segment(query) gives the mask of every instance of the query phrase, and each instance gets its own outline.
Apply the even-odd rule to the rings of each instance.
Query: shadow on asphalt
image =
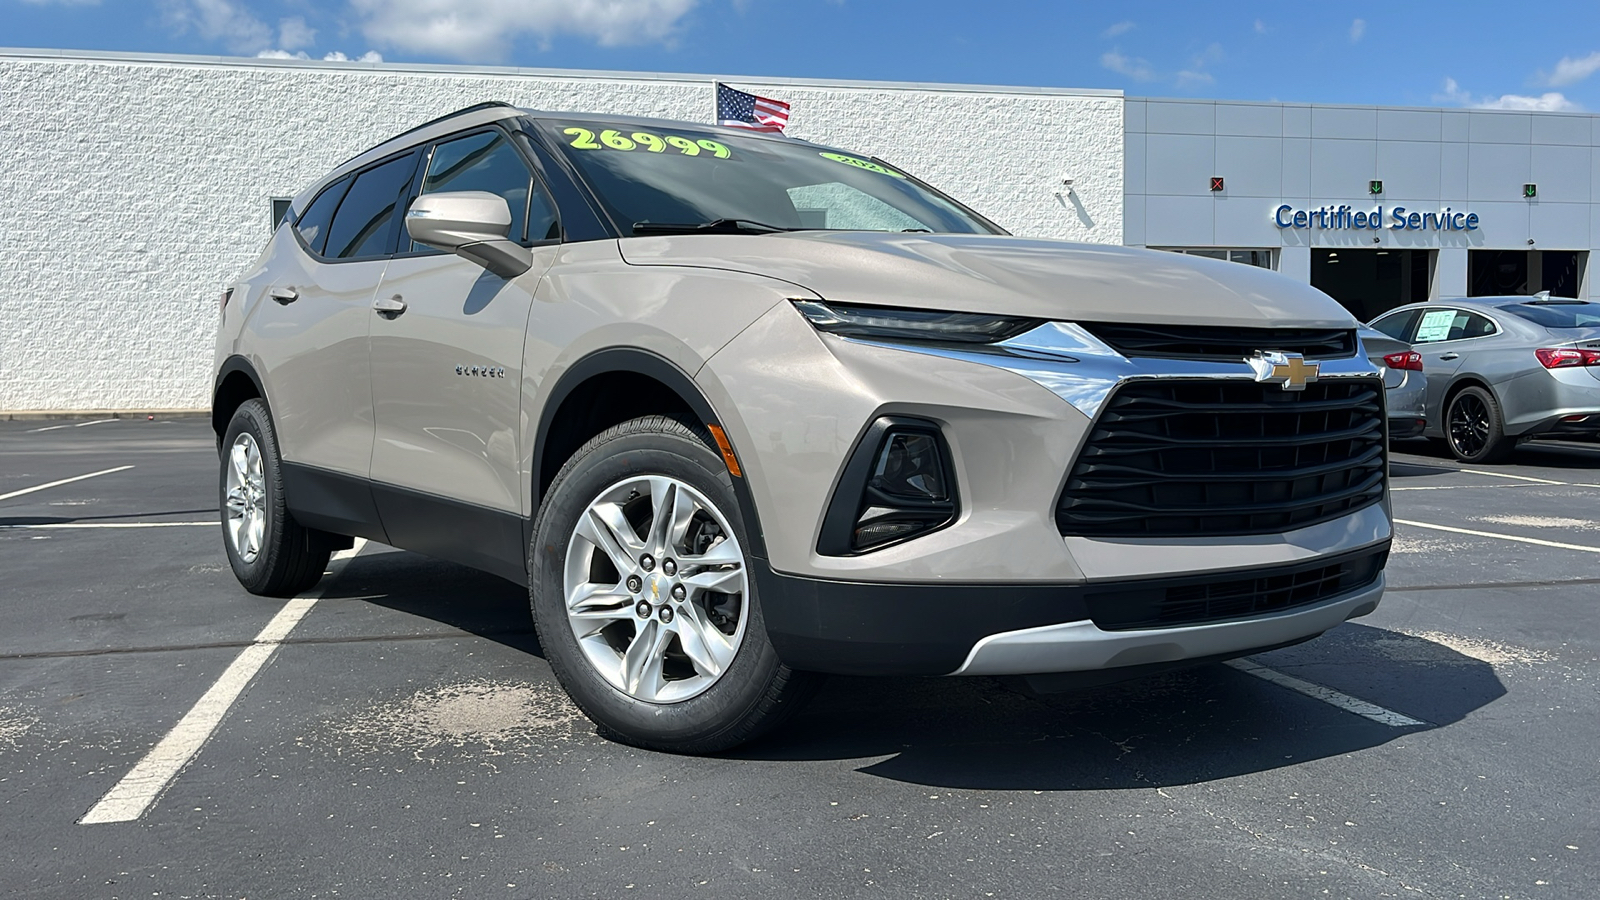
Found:
[[[1008,790],[1097,790],[1190,784],[1264,771],[1371,749],[1420,730],[1449,726],[1506,694],[1491,666],[1430,640],[1348,622],[1317,640],[1256,658],[1265,665],[1426,722],[1408,729],[1382,725],[1224,666],[1213,665],[1069,693],[1034,696],[1006,682],[984,678],[831,678],[790,724],[764,739],[726,755],[731,759],[778,761],[879,759],[860,771],[897,781],[948,788]],[[432,622],[542,657],[523,588],[498,578],[410,553],[380,552],[354,560],[325,597],[360,602],[415,618],[418,633],[434,633]]]
[[[1328,645],[1309,655],[1294,647],[1259,660],[1303,679],[1343,688],[1362,699],[1428,722],[1422,727],[1398,728],[1382,725],[1218,664],[1069,694],[1029,696],[989,679],[832,679],[790,726],[759,743],[730,754],[733,758],[771,760],[846,760],[884,756],[859,771],[897,781],[953,789],[1066,791],[1128,789],[1204,783],[1367,750],[1419,731],[1450,725],[1506,694],[1491,666],[1424,639],[1349,623],[1324,638]],[[1358,688],[1328,675],[1355,674]],[[1320,673],[1323,657],[1337,662]]]
[[[0,517],[0,527],[13,526],[31,526],[57,524],[90,523],[107,520],[133,520],[154,517],[182,515],[201,515],[214,516],[219,512],[215,507],[210,509],[193,509],[150,511],[135,513],[78,517],[38,516]]]
[[[1522,465],[1553,469],[1600,469],[1600,443],[1578,441],[1534,440],[1519,444],[1507,464],[1477,464],[1476,468],[1492,471],[1510,465]],[[1451,467],[1467,465],[1456,460],[1441,442],[1426,440],[1403,440],[1392,443],[1393,452],[1437,459]],[[1392,474],[1401,478],[1400,467],[1431,468],[1414,463],[1397,462],[1392,464]]]

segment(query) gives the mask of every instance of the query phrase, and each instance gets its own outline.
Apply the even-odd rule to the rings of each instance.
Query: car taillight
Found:
[[[1420,353],[1413,351],[1405,351],[1386,355],[1384,359],[1386,366],[1392,369],[1423,371],[1423,360]]]
[[[1600,350],[1593,350],[1569,348],[1540,348],[1535,353],[1541,364],[1548,369],[1585,366],[1600,366]]]

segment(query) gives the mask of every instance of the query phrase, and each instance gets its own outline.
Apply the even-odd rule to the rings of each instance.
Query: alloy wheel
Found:
[[[231,447],[226,472],[226,530],[233,549],[240,559],[247,564],[253,562],[259,555],[263,546],[266,522],[266,495],[263,462],[259,446],[251,433],[239,433]]]
[[[675,477],[653,475],[632,477],[607,488],[585,508],[570,538],[563,575],[564,602],[570,627],[587,660],[611,686],[636,699],[653,703],[676,703],[698,695],[715,685],[732,663],[745,636],[748,574],[744,553],[727,519],[704,494]]]
[[[1455,450],[1462,456],[1474,456],[1482,450],[1488,442],[1492,427],[1488,407],[1480,398],[1470,393],[1457,396],[1451,406],[1448,423],[1450,440]]]

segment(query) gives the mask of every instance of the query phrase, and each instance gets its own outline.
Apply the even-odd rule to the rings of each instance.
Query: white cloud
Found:
[[[1129,77],[1136,81],[1142,82],[1153,81],[1157,77],[1147,60],[1129,57],[1114,49],[1101,55],[1101,66],[1107,69]]]
[[[1445,78],[1443,92],[1433,95],[1436,101],[1453,103],[1470,108],[1528,111],[1579,111],[1581,107],[1558,92],[1548,92],[1538,96],[1507,94],[1496,97],[1474,97],[1469,91],[1463,90],[1453,78]]]
[[[292,50],[310,46],[315,42],[316,30],[308,26],[303,17],[293,17],[280,20],[278,46],[282,48]]]
[[[508,54],[512,40],[525,34],[547,42],[559,35],[576,35],[606,46],[670,41],[684,17],[699,0],[484,0],[466,7],[457,0],[351,0],[351,7],[359,19],[359,28],[368,40],[380,46],[469,61],[500,60]]]
[[[1268,33],[1269,29],[1265,22],[1259,18],[1254,21],[1254,31],[1258,34],[1264,34]]]
[[[1129,21],[1121,21],[1110,26],[1101,33],[1101,37],[1107,39],[1116,37],[1126,33],[1132,30],[1136,27],[1136,23]]]
[[[1585,57],[1575,59],[1566,56],[1560,60],[1551,74],[1546,77],[1545,83],[1552,86],[1566,86],[1582,81],[1600,69],[1600,50]]]
[[[378,63],[383,61],[383,56],[375,51],[369,51],[354,59],[339,51],[330,51],[320,58],[324,61],[345,62]],[[290,52],[283,49],[267,49],[258,52],[255,58],[295,60],[309,60],[313,58],[305,51]]]
[[[1224,59],[1226,55],[1220,44],[1212,43],[1200,54],[1193,58],[1190,67],[1177,73],[1175,84],[1179,88],[1194,88],[1212,84],[1215,80],[1214,76],[1206,70],[1208,66]]]
[[[1349,38],[1352,43],[1358,42],[1363,38],[1366,31],[1367,24],[1365,20],[1360,18],[1355,18],[1349,29]]]
[[[273,41],[273,31],[241,5],[228,0],[167,0],[163,4],[165,16],[170,26],[180,34],[192,31],[204,40],[221,42],[234,52],[252,53],[271,48]]]
[[[1491,109],[1534,111],[1575,111],[1581,108],[1577,104],[1567,99],[1561,92],[1548,92],[1538,96],[1508,94],[1492,99],[1486,98],[1473,105],[1477,108]]]

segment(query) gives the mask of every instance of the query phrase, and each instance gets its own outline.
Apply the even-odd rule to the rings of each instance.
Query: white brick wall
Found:
[[[155,57],[86,56],[39,51],[0,51],[0,411],[207,407],[216,295],[259,251],[266,239],[271,196],[292,196],[337,163],[416,123],[491,98],[533,108],[592,110],[709,122],[712,113],[710,79],[698,77]],[[1122,242],[1123,111],[1120,95],[1011,89],[728,79],[732,84],[793,103],[792,135],[881,155],[935,184],[1018,234],[1110,243]],[[1063,175],[1075,177],[1076,204],[1053,195]]]

